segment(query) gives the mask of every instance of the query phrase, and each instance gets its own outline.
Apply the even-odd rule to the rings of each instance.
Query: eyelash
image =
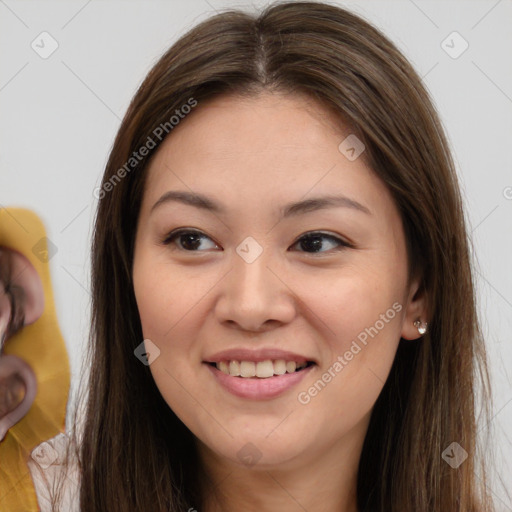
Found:
[[[348,242],[336,236],[318,231],[311,231],[304,234],[294,242],[292,246],[297,245],[300,241],[304,239],[320,237],[332,240],[339,244],[339,246],[329,251],[321,251],[315,252],[301,251],[310,254],[323,254],[332,251],[339,251],[348,248],[353,248],[354,246]],[[192,229],[180,228],[180,229],[170,232],[162,242],[165,245],[169,245],[173,244],[175,239],[182,235],[189,234],[197,235],[201,238],[211,238],[200,231]],[[205,251],[188,250],[177,247],[178,249],[187,252],[203,252]]]

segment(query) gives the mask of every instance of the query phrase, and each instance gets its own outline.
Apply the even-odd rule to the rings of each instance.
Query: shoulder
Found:
[[[27,463],[31,474],[37,499],[41,512],[52,512],[52,504],[55,503],[54,511],[79,512],[79,478],[78,467],[74,458],[70,458],[69,464],[66,465],[66,450],[68,443],[68,437],[62,433],[41,443],[32,452]]]

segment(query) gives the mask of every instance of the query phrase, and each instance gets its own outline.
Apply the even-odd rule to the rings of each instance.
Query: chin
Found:
[[[280,468],[284,468],[304,453],[304,444],[298,440],[287,443],[283,443],[282,439],[272,439],[262,434],[251,436],[247,434],[237,439],[230,440],[229,444],[218,445],[209,443],[207,446],[209,451],[214,453],[216,457],[229,460],[230,462],[242,467],[249,469],[260,470],[267,470]]]

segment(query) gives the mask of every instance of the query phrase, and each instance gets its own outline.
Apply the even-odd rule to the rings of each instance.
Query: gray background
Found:
[[[255,8],[267,4],[262,1],[189,0],[175,1],[75,1],[60,2],[0,0],[0,205],[30,207],[42,217],[57,252],[50,262],[60,323],[70,354],[75,385],[89,328],[89,251],[92,221],[97,203],[92,191],[98,186],[114,136],[131,98],[142,79],[164,50],[197,22],[226,7]],[[512,152],[512,1],[504,0],[430,1],[426,0],[374,1],[330,2],[346,6],[383,30],[411,60],[431,93],[446,128],[462,183],[475,251],[481,317],[490,357],[494,392],[494,417],[489,426],[482,425],[481,433],[493,432],[493,441],[486,451],[496,467],[492,488],[499,510],[512,511],[512,426]],[[456,59],[447,54],[441,43],[455,30],[468,42],[469,48]],[[32,42],[50,48],[49,36],[39,36],[46,30],[58,44],[57,50],[45,60],[31,47]],[[457,53],[463,43],[453,37],[447,42]]]

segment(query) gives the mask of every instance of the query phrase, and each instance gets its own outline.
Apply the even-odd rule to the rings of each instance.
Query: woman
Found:
[[[228,511],[232,510],[449,511],[492,511],[482,471],[477,479],[474,371],[480,369],[485,396],[489,396],[484,353],[477,317],[466,230],[457,178],[441,124],[421,80],[395,46],[365,21],[342,9],[324,4],[292,2],[269,7],[258,18],[236,11],[220,14],[198,25],[171,47],[149,73],[133,99],[116,138],[101,185],[93,248],[93,334],[90,355],[91,370],[83,434],[76,441],[82,474],[80,507],[82,511],[174,510]]]

